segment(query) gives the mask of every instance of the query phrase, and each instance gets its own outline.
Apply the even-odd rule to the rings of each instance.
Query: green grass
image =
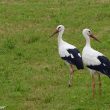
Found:
[[[78,47],[81,52],[85,44],[85,40],[82,35],[82,29],[87,27],[91,29],[94,33],[103,43],[92,42],[92,46],[96,49],[103,53],[110,58],[110,51],[109,53],[110,45],[110,0],[0,0],[0,106],[7,106],[5,110],[110,110],[110,80],[108,77],[102,76],[102,83],[103,93],[101,97],[98,94],[98,82],[96,88],[96,94],[95,99],[92,98],[91,83],[91,77],[87,69],[80,71],[75,71],[73,85],[71,88],[68,88],[67,84],[69,77],[69,70],[67,66],[59,57],[57,50],[57,38],[48,39],[50,34],[54,31],[57,25],[62,24],[65,26],[65,33],[63,38],[68,42]],[[89,87],[87,90],[86,85],[87,81],[89,83]]]

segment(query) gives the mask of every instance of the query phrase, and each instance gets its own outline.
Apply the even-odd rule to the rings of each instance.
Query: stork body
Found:
[[[98,73],[99,83],[99,88],[100,90],[99,91],[101,95],[101,83],[100,74],[103,74],[109,77],[110,77],[110,62],[108,58],[106,57],[101,53],[97,51],[92,48],[91,49],[90,41],[90,37],[91,37],[98,41],[89,29],[84,29],[83,32],[83,34],[86,40],[86,44],[84,48],[83,49],[82,54],[82,58],[84,63],[89,69],[92,76],[92,84],[93,96],[94,98],[95,86],[95,79],[94,74],[97,73]]]
[[[70,66],[70,76],[69,85],[70,87],[72,83],[72,79],[74,70],[73,66],[74,64],[77,68],[78,69],[83,69],[84,68],[82,58],[80,53],[76,47],[64,41],[63,42],[62,36],[64,32],[64,28],[65,29],[63,25],[59,25],[58,27],[57,25],[56,31],[53,35],[56,33],[58,33],[58,49],[60,57],[67,62]]]
[[[62,42],[59,42],[62,44],[58,45],[58,48],[60,57],[68,63],[72,65],[74,65],[78,68],[76,69],[83,69],[83,67],[82,58],[80,53],[76,47],[70,44],[69,44],[66,42],[62,40]]]

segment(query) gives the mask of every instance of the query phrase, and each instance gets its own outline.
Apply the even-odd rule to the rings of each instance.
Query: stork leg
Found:
[[[71,87],[72,83],[73,76],[74,70],[73,65],[70,64],[70,76],[69,83],[69,87]]]
[[[93,74],[92,75],[92,95],[94,99],[95,93],[95,78]]]
[[[101,87],[102,87],[101,79],[100,74],[98,74],[99,86],[99,95],[101,95],[102,91]]]

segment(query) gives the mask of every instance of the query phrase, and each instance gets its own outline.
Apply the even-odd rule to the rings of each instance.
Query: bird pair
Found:
[[[95,73],[98,73],[99,84],[100,92],[101,95],[101,84],[102,86],[100,76],[101,73],[107,75],[109,78],[110,76],[110,62],[107,57],[106,57],[101,53],[97,51],[92,48],[91,47],[90,42],[90,38],[92,38],[99,42],[100,42],[92,33],[90,29],[83,29],[82,33],[85,39],[86,39],[86,43],[85,48],[84,46],[82,53],[82,57],[78,49],[74,46],[68,43],[63,40],[62,41],[62,36],[64,32],[65,28],[63,25],[58,25],[60,26],[57,26],[56,30],[51,36],[51,37],[58,33],[58,49],[60,57],[67,62],[70,66],[70,73],[69,86],[73,85],[72,84],[73,75],[74,71],[74,65],[76,66],[78,70],[80,69],[84,69],[84,65],[82,64],[86,64],[85,65],[89,70],[91,74],[92,78],[92,94],[94,98],[95,90],[95,76],[94,78]]]

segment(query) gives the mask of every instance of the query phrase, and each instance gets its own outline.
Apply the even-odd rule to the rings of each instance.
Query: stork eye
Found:
[[[58,27],[58,31],[60,28],[62,27]]]
[[[90,30],[89,33],[91,32]]]

